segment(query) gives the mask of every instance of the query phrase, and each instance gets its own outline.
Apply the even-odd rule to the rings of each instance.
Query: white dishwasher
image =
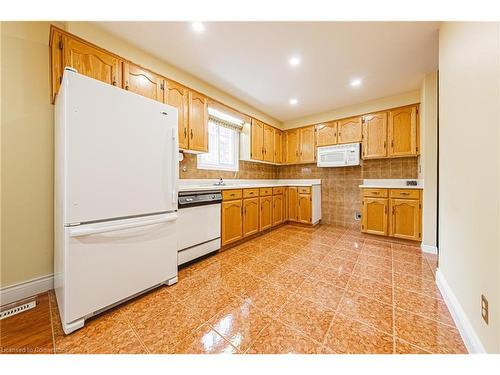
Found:
[[[179,192],[178,197],[178,217],[177,221],[178,235],[178,266],[195,259],[220,249],[221,241],[221,206],[222,196],[220,191],[214,190],[209,191],[194,191]]]

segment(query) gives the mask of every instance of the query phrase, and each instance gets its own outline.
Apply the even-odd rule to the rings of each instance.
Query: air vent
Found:
[[[36,307],[36,299],[18,306],[16,306],[7,310],[3,311],[0,312],[0,320],[10,317],[33,308]]]

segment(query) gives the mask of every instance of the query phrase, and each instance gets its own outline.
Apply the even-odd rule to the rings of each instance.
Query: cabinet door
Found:
[[[282,223],[283,221],[283,195],[281,194],[279,195],[274,195],[273,198],[273,225],[278,225]]]
[[[261,197],[260,200],[260,231],[265,230],[271,227],[273,222],[273,197],[271,196],[267,196],[265,197]]]
[[[204,96],[193,91],[189,91],[188,127],[189,131],[189,149],[191,150],[203,152],[208,152],[208,99]]]
[[[243,237],[249,236],[259,232],[259,197],[255,198],[243,199]]]
[[[390,209],[391,213],[390,220],[390,235],[394,237],[412,240],[421,240],[420,219],[420,200],[402,199],[390,199]]]
[[[274,162],[274,128],[268,125],[264,124],[263,140],[264,148],[264,158],[263,156],[264,161],[270,162]]]
[[[300,128],[300,161],[305,163],[310,162],[315,162],[316,158],[315,147],[315,126],[307,126],[309,127]]]
[[[387,156],[387,112],[381,112],[379,113],[372,114],[364,116],[363,131],[363,142],[362,146],[363,150],[363,159],[382,158]]]
[[[285,187],[283,195],[284,195],[283,204],[283,221],[285,222],[289,220],[289,189]]]
[[[337,122],[333,121],[316,125],[316,145],[320,147],[320,146],[324,146],[333,145],[337,144]]]
[[[338,143],[340,144],[361,142],[362,138],[362,117],[355,117],[353,118],[345,119],[338,121]]]
[[[121,63],[120,59],[102,50],[65,35],[63,38],[63,65],[76,69],[79,73],[115,86],[121,86]]]
[[[289,187],[288,190],[288,217],[290,221],[297,221],[298,219],[298,191],[297,187]]]
[[[56,30],[52,30],[50,45],[51,72],[52,103],[55,101],[55,97],[58,92],[62,78],[63,73],[63,69],[62,62],[63,64],[62,51],[62,44],[63,46],[62,34]]]
[[[222,220],[222,246],[236,241],[242,239],[242,200],[234,200],[232,201],[222,202],[222,214],[221,212]]]
[[[163,77],[140,67],[129,62],[123,62],[123,87],[124,89],[160,102],[164,102],[164,93],[163,86],[164,81]]]
[[[298,197],[298,212],[297,217],[298,217],[297,221],[303,223],[311,223],[311,194],[300,194],[299,192]]]
[[[363,198],[362,226],[362,232],[379,235],[388,235],[388,199],[372,198]]]
[[[279,164],[283,162],[282,153],[283,146],[282,145],[282,131],[277,129],[274,129],[274,162]]]
[[[389,149],[388,156],[412,156],[417,155],[417,106],[409,106],[400,108],[389,111],[388,131]]]
[[[252,119],[251,136],[251,159],[258,160],[264,160],[264,145],[263,141],[264,133],[264,124],[258,120]]]
[[[286,131],[286,164],[296,164],[299,160],[299,132],[298,128],[293,130]]]
[[[185,87],[173,81],[165,80],[165,93],[164,95],[165,103],[178,109],[178,126],[179,148],[182,149],[188,149],[189,147],[188,115],[188,94],[189,90]]]

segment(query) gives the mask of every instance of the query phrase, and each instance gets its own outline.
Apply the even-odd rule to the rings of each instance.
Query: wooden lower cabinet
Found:
[[[255,234],[259,232],[259,198],[258,197],[254,198],[243,199],[243,237],[246,237]]]
[[[379,235],[388,235],[388,218],[387,214],[388,206],[388,199],[384,198],[376,198],[365,197],[363,200],[362,227],[362,231],[366,233],[374,234]]]
[[[297,221],[303,223],[310,223],[312,222],[311,211],[312,213],[311,206],[311,194],[303,194],[299,193],[298,196],[298,200]]]
[[[239,240],[243,237],[243,226],[242,203],[242,199],[238,200],[234,200],[230,201],[222,202],[221,214],[222,218],[221,228],[222,234],[221,241],[223,246]]]
[[[417,241],[421,240],[422,192],[418,189],[363,189],[362,212],[362,232],[367,233],[388,236]]]
[[[262,231],[272,227],[273,223],[273,196],[266,196],[264,197],[260,197],[260,215],[259,219],[260,223],[260,231]]]
[[[288,190],[288,220],[293,221],[297,221],[298,219],[298,191],[297,187],[290,187],[286,190]]]
[[[283,194],[278,194],[280,195],[274,195],[273,198],[273,226],[279,225],[279,224],[283,223]]]
[[[414,240],[420,240],[421,238],[420,220],[421,214],[421,204],[419,200],[413,199],[390,199],[390,210],[391,214],[389,220],[390,224],[390,228],[389,232],[391,236],[399,238]]]

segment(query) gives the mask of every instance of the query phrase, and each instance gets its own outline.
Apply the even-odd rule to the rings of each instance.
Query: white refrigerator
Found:
[[[176,232],[178,169],[177,110],[172,107],[87,77],[66,68],[56,101],[55,112],[55,291],[64,332],[69,333],[83,326],[85,319],[139,293],[163,283],[170,285],[177,281],[177,236]]]

